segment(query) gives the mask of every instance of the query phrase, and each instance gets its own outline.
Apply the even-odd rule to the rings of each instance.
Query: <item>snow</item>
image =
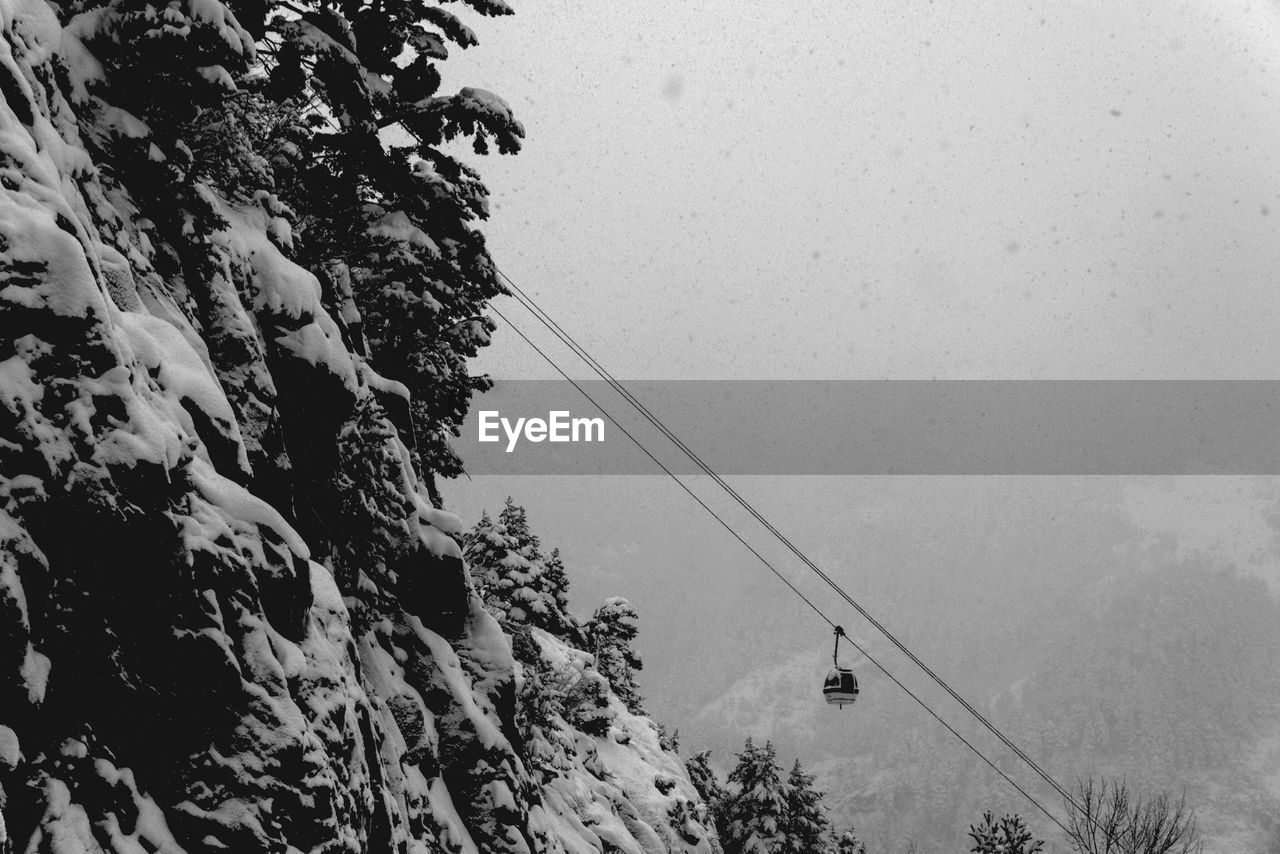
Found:
[[[306,668],[306,658],[301,648],[296,644],[284,637],[272,627],[267,626],[267,636],[269,640],[271,652],[275,659],[279,662],[284,678],[289,680],[296,679]]]
[[[15,768],[22,757],[20,745],[17,735],[10,727],[0,724],[0,763],[10,769]]]
[[[433,815],[445,832],[446,839],[452,846],[456,846],[457,854],[480,854],[457,811],[450,795],[442,779],[435,776],[428,785],[428,796]]]
[[[218,211],[231,223],[223,235],[233,252],[250,261],[259,291],[254,308],[299,319],[322,312],[320,305],[321,287],[317,277],[288,259],[271,243],[266,234],[268,214],[260,208],[237,208],[224,203]]]
[[[111,467],[134,467],[141,463],[149,463],[162,467],[166,472],[177,468],[189,452],[188,437],[175,431],[153,406],[145,405],[130,389],[130,373],[124,366],[116,366],[95,380],[85,380],[80,383],[79,397],[66,405],[73,423],[84,436],[92,436],[94,432],[92,420],[96,413],[95,397],[117,397],[123,401],[128,418],[102,435],[94,450],[93,461]]]
[[[409,389],[402,383],[385,377],[379,374],[366,362],[361,362],[360,367],[360,374],[363,381],[371,388],[380,392],[402,398],[406,401],[410,401],[411,395]],[[357,313],[355,319],[360,319]]]
[[[138,816],[133,833],[126,834],[121,831],[114,815],[109,815],[106,830],[111,840],[113,852],[117,854],[185,854],[185,850],[177,842],[169,828],[161,810],[151,797],[140,793],[136,785],[133,773],[129,768],[118,768],[106,759],[99,758],[94,761],[94,767],[99,777],[110,785],[121,785],[131,793]]]
[[[26,45],[31,56],[30,62],[43,62],[48,55],[31,49],[38,45],[56,44],[59,38],[60,28],[55,14],[48,4],[37,0],[4,0],[0,5],[0,31],[12,32],[15,38]]]
[[[12,204],[0,205],[0,233],[5,236],[4,250],[0,252],[0,267],[33,266],[42,270],[37,281],[10,284],[0,289],[0,302],[47,310],[57,316],[84,318],[93,312],[101,316],[105,308],[83,248],[75,237],[58,227],[55,210],[36,204],[36,200],[25,193],[10,193],[6,194]],[[32,151],[32,159],[22,165],[30,167],[28,174],[35,173],[52,182],[57,180],[36,162]],[[11,151],[7,132],[0,135],[0,148]],[[24,186],[25,191],[36,191],[35,187]]]
[[[393,211],[376,218],[367,230],[373,236],[391,240],[399,240],[419,248],[426,249],[433,259],[438,260],[442,257],[438,246],[427,234],[415,225],[403,211]]]
[[[419,514],[423,520],[445,533],[453,535],[461,535],[465,528],[460,518],[454,514],[428,505],[425,509],[420,507]]]
[[[459,102],[473,112],[486,114],[509,123],[514,121],[514,115],[510,107],[504,99],[490,91],[474,87],[462,87],[457,96]]]
[[[192,481],[201,496],[211,504],[219,508],[232,518],[269,529],[281,539],[295,555],[303,559],[310,559],[310,550],[299,534],[289,525],[275,508],[240,485],[217,474],[208,464],[195,459],[190,466]]]
[[[114,321],[122,330],[134,357],[146,367],[161,391],[166,412],[175,426],[194,437],[199,433],[182,404],[188,403],[201,411],[236,448],[240,470],[247,472],[249,467],[247,455],[233,409],[212,371],[179,330],[170,323],[150,315],[120,310],[114,314]]]
[[[16,530],[16,523],[4,512],[0,510],[0,545],[5,546],[0,552],[0,605],[5,606],[6,616],[10,619],[16,616],[18,625],[24,632],[29,630],[29,611],[24,590],[18,575],[18,567],[13,552],[20,548],[19,537],[20,531]],[[0,484],[0,488],[12,492],[12,484]]]
[[[49,470],[55,471],[72,458],[73,452],[69,438],[42,415],[39,405],[44,396],[44,387],[36,382],[27,360],[20,353],[0,362],[0,405],[13,414],[24,433],[39,449]],[[24,342],[14,342],[20,349]]]
[[[220,0],[187,0],[192,19],[217,27],[222,38],[232,51],[240,55],[251,57],[255,55],[255,46],[252,36],[242,28],[232,12]]]
[[[197,69],[198,73],[204,78],[210,82],[228,91],[236,91],[237,87],[235,81],[225,67],[219,64],[202,66]]]
[[[341,618],[347,618],[347,608],[331,572],[325,567],[313,561],[309,561],[310,578],[312,594],[312,609],[320,612],[332,614]]]
[[[42,789],[45,812],[28,847],[29,851],[47,850],[51,854],[96,854],[101,850],[94,839],[88,817],[83,808],[73,802],[68,787],[60,780],[44,777]]]
[[[608,734],[596,737],[573,731],[563,733],[576,743],[575,756],[567,757],[571,771],[547,781],[544,799],[549,824],[560,834],[568,851],[600,851],[598,839],[631,854],[654,854],[658,852],[696,852],[708,854],[713,850],[704,832],[691,834],[700,841],[690,843],[681,832],[691,828],[672,826],[673,816],[682,814],[681,806],[697,803],[697,795],[680,758],[661,748],[656,726],[649,718],[631,713],[617,696],[609,695],[609,715],[612,722]],[[532,632],[543,659],[553,673],[592,673],[592,657],[537,627]]]
[[[151,131],[147,123],[132,113],[119,107],[110,106],[105,108],[102,120],[105,127],[115,131],[122,137],[129,139],[145,139],[151,135]]]
[[[263,207],[237,208],[216,199],[219,211],[230,225],[217,236],[235,258],[243,258],[250,265],[257,290],[253,310],[293,321],[294,328],[277,336],[274,342],[306,362],[323,367],[341,379],[346,388],[354,390],[358,383],[354,360],[343,344],[338,327],[321,304],[321,286],[316,276],[287,258],[268,236],[269,224],[275,217]]]
[[[467,721],[473,726],[481,744],[487,748],[509,749],[509,744],[487,709],[482,709],[470,682],[462,668],[458,655],[442,637],[425,627],[417,617],[407,615],[408,624],[430,652],[436,668]],[[506,644],[505,636],[492,618],[480,608],[480,614],[472,613],[473,622],[481,622],[481,636],[497,636],[502,639],[496,642]]]
[[[49,658],[28,645],[21,670],[21,675],[30,700],[34,705],[43,701],[52,664]]]
[[[544,789],[543,795],[544,805],[535,808],[531,812],[532,820],[542,826],[563,845],[568,854],[598,854],[603,848],[600,837],[593,832],[561,793],[554,784]]]
[[[461,558],[461,549],[457,542],[435,526],[426,525],[421,528],[421,540],[431,553],[440,557],[448,557]]]

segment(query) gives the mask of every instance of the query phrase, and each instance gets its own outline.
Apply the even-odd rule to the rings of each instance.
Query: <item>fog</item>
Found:
[[[1280,6],[1238,2],[897,3],[867,2],[594,4],[559,1],[522,5],[514,19],[485,23],[481,46],[448,65],[449,78],[501,92],[527,126],[527,147],[518,157],[479,162],[495,199],[487,233],[497,264],[618,377],[642,379],[1236,379],[1280,376],[1280,240]],[[1106,615],[1154,574],[1230,572],[1277,590],[1274,478],[1115,478],[734,478],[736,486],[894,631],[979,703],[1004,707],[1065,779],[1106,770],[1163,784],[1233,774],[1243,799],[1272,816],[1280,791],[1267,718],[1198,764],[1130,767],[1115,746],[1060,749],[1030,709],[1047,698],[1068,638],[1124,622]],[[609,594],[629,597],[641,615],[642,682],[651,712],[681,729],[686,753],[705,743],[724,755],[753,732],[820,770],[838,814],[865,826],[887,851],[913,840],[960,841],[937,826],[962,796],[923,794],[948,774],[904,747],[882,751],[859,738],[903,744],[941,731],[916,708],[883,704],[896,687],[870,673],[861,707],[833,722],[816,698],[829,641],[828,628],[673,484],[660,477],[483,477],[444,485],[448,505],[469,522],[513,494],[545,541],[562,548],[581,615]],[[700,477],[689,481],[804,589],[874,650],[886,645]],[[1274,828],[1231,799],[1205,803],[1215,850],[1262,850]],[[503,326],[477,365],[501,380],[556,375]],[[588,371],[510,301],[500,308],[574,376]],[[1141,630],[1158,637],[1183,612],[1147,613]],[[1084,693],[1082,717],[1101,715],[1106,695]],[[952,742],[924,752],[971,763]],[[1049,726],[1092,738],[1093,724]],[[887,654],[889,669],[915,680],[905,663]],[[1042,700],[1008,700],[1024,684]]]
[[[1275,478],[1256,477],[733,477],[736,487],[892,632],[1064,782],[1105,773],[1125,776],[1140,786],[1193,792],[1214,851],[1270,851],[1275,827],[1251,806],[1277,801],[1275,655],[1280,653]],[[886,677],[846,648],[862,683],[863,695],[852,709],[839,712],[822,704],[819,690],[832,650],[828,626],[669,480],[658,477],[485,477],[449,487],[450,508],[471,520],[514,495],[547,545],[560,547],[570,574],[572,606],[585,618],[606,596],[625,595],[640,614],[641,683],[649,712],[679,733],[686,756],[706,747],[725,771],[747,735],[774,741],[785,764],[796,758],[817,771],[838,819],[855,825],[882,850],[901,850],[905,844],[956,845],[981,808],[1020,810],[1050,839],[1053,828]],[[802,565],[717,492],[706,477],[687,481],[800,589],[889,670],[1053,809],[1056,796]],[[1144,746],[1145,729],[1170,742]],[[1101,723],[1122,708],[1124,721]]]
[[[1118,576],[1193,560],[1260,579],[1280,592],[1276,510],[1280,487],[1275,478],[974,477],[740,477],[732,485],[887,627],[904,637],[938,640],[937,656],[952,656],[946,637],[966,624],[1025,618],[1033,625],[1068,597],[1094,597]],[[640,678],[659,713],[684,727],[684,718],[756,665],[762,644],[782,650],[774,658],[802,649],[829,650],[829,627],[672,482],[662,476],[518,477],[486,476],[446,487],[447,506],[468,521],[499,510],[508,494],[529,509],[531,522],[547,545],[560,548],[571,573],[571,599],[576,612],[585,617],[605,596],[626,595],[642,616],[639,647],[652,664]],[[880,645],[884,639],[704,477],[685,480],[793,582],[860,639]],[[955,663],[974,684],[1005,680],[976,662]]]

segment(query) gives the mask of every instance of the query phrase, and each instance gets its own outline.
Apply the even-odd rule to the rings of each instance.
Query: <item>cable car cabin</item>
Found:
[[[851,667],[841,666],[839,662],[839,645],[841,638],[847,639],[844,629],[837,625],[834,629],[835,641],[833,651],[833,667],[827,674],[823,687],[824,698],[828,704],[836,705],[841,708],[846,704],[855,703],[859,693],[858,683]]]
[[[859,691],[857,680],[851,668],[836,666],[828,673],[824,682],[823,691],[826,702],[843,708],[843,705],[854,703],[858,697]]]

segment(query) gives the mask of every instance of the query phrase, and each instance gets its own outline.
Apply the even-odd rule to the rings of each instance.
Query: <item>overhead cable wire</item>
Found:
[[[737,532],[731,525],[708,505],[680,478],[591,396],[580,384],[568,376],[551,357],[528,337],[494,306],[489,309],[496,314],[585,398],[620,430],[655,464],[674,481],[724,528],[767,567],[789,588],[832,628],[837,625],[826,614]]]
[[[834,629],[837,625],[807,596],[699,496],[666,465],[565,371],[539,346],[497,308],[490,304],[489,308],[619,430],[656,465],[808,606],[821,619]],[[896,677],[876,658],[854,640],[846,635],[846,639],[871,663],[1004,780],[1068,835],[1071,831],[1037,799],[1015,781],[920,697]]]
[[[717,473],[583,347],[504,272],[498,269],[499,274],[511,288],[513,297],[589,366],[598,375],[667,438],[802,562],[977,720],[1060,795],[1072,807],[1083,812],[1080,805],[1064,787],[894,635],[813,561]]]

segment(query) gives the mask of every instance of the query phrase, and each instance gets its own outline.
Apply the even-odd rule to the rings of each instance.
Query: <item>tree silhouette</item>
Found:
[[[1075,851],[1085,854],[1200,854],[1203,848],[1194,811],[1186,804],[1185,795],[1175,801],[1163,792],[1152,795],[1133,794],[1124,780],[1104,780],[1079,780],[1072,799],[1067,802],[1069,837]]]

